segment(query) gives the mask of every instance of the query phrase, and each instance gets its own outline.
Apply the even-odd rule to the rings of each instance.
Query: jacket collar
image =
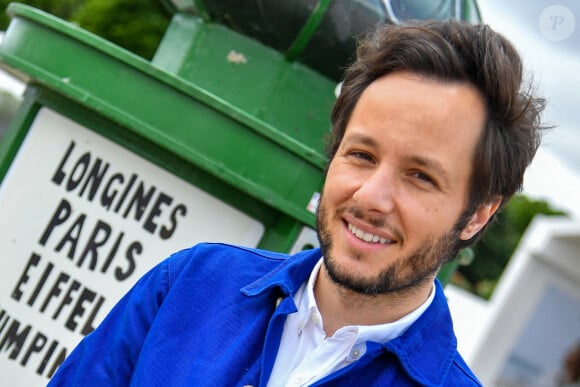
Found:
[[[436,279],[436,294],[432,303],[419,319],[401,336],[384,344],[384,349],[395,354],[408,375],[423,385],[441,385],[457,355],[457,342],[454,332],[450,313],[441,284]]]
[[[298,289],[309,277],[314,267],[321,257],[320,249],[316,249],[303,251],[287,258],[273,270],[259,279],[241,289],[242,294],[249,296],[256,296],[269,291],[275,290],[276,288],[280,289],[284,296],[293,295]]]

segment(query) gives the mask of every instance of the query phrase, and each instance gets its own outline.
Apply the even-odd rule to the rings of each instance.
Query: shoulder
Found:
[[[242,292],[247,295],[257,294],[274,287],[280,287],[286,292],[292,292],[307,279],[316,263],[320,258],[320,249],[302,251],[293,255],[253,248],[217,243],[203,243],[176,253],[167,259],[163,266],[164,276],[167,280],[168,288],[174,288],[178,285],[188,289],[202,287],[206,289],[216,286],[223,290]]]
[[[206,276],[214,274],[221,276],[226,274],[238,277],[256,278],[272,270],[290,257],[286,254],[240,246],[218,243],[202,243],[175,253],[168,258],[164,264],[168,273],[169,281],[173,282],[181,276]]]
[[[220,243],[201,243],[177,252],[170,256],[168,260],[170,265],[179,266],[183,266],[193,261],[198,264],[204,261],[210,261],[214,263],[226,263],[235,264],[242,262],[247,264],[250,259],[252,263],[257,262],[271,263],[278,264],[290,257],[286,254],[247,247]]]

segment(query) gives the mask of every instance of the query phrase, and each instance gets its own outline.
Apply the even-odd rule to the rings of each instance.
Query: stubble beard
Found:
[[[457,224],[451,229],[436,239],[431,239],[411,253],[404,257],[398,257],[394,262],[372,278],[359,276],[355,273],[344,270],[332,255],[332,236],[329,229],[330,220],[325,207],[323,198],[321,197],[317,215],[317,233],[323,255],[324,265],[330,279],[336,284],[341,287],[362,295],[373,296],[384,294],[403,293],[409,292],[431,280],[443,264],[454,258],[459,250],[460,246],[460,229]],[[356,215],[357,210],[352,208],[343,210]],[[339,217],[342,212],[338,213],[333,216]],[[360,259],[354,255],[353,259]]]

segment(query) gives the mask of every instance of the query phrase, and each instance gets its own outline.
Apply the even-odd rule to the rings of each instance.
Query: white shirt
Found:
[[[384,343],[403,334],[410,325],[420,317],[433,301],[435,293],[435,286],[424,303],[409,314],[394,322],[379,325],[361,326],[346,326],[336,331],[332,337],[326,337],[323,327],[322,319],[314,297],[314,287],[322,262],[322,258],[314,268],[308,281],[303,284],[293,298],[298,311],[289,315],[285,323],[280,345],[274,366],[267,387],[290,386],[303,386],[308,385],[357,360],[365,353],[367,341]]]

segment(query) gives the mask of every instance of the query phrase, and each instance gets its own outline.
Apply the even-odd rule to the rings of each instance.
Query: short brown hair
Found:
[[[540,114],[544,108],[544,99],[532,96],[530,84],[524,84],[522,64],[518,53],[509,41],[486,25],[449,20],[439,21],[416,22],[403,25],[383,25],[358,46],[357,59],[345,72],[340,94],[334,106],[331,117],[332,131],[327,147],[328,160],[332,160],[339,146],[354,108],[364,90],[377,78],[396,71],[410,71],[432,79],[444,82],[466,82],[476,87],[484,98],[487,110],[486,123],[474,155],[469,197],[465,213],[457,226],[462,229],[478,206],[501,196],[503,204],[521,189],[525,170],[532,160],[540,144],[542,128]],[[480,233],[462,245],[469,245],[479,238]]]

